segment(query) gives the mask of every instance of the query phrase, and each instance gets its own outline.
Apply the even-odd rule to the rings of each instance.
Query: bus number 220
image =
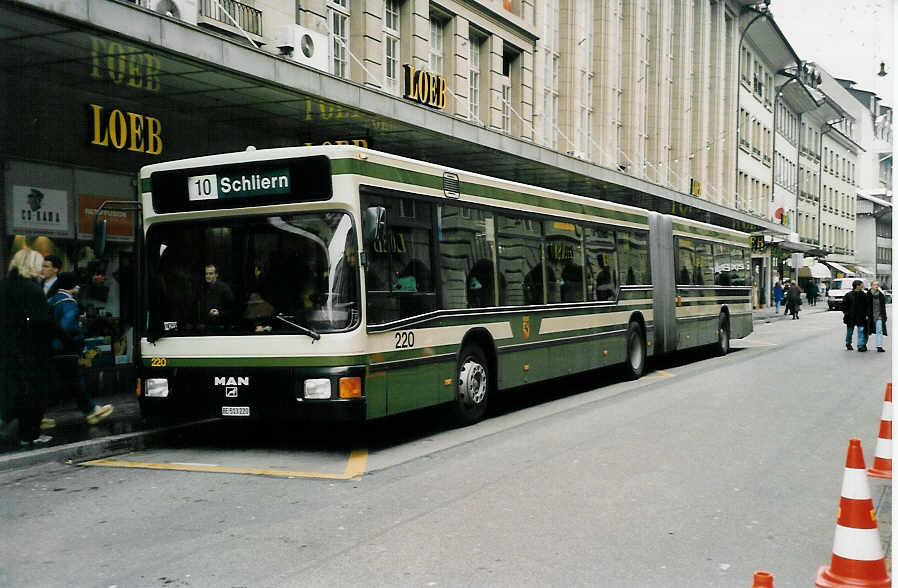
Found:
[[[414,331],[403,331],[394,333],[396,341],[395,349],[414,348]]]

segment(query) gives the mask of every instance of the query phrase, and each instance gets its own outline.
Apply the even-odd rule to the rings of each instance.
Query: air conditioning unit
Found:
[[[587,155],[585,152],[577,150],[571,150],[573,151],[568,151],[567,150],[566,155],[580,159],[584,161],[588,159]]]
[[[197,24],[198,9],[197,0],[149,0],[148,7],[155,12],[174,18],[193,25]]]
[[[329,73],[328,42],[327,35],[314,31],[298,25],[287,25],[274,28],[274,45],[280,54],[302,64]]]

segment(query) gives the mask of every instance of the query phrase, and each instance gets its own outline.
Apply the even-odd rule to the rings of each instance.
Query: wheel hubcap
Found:
[[[637,370],[641,364],[642,360],[642,348],[638,336],[633,336],[630,341],[630,357],[631,367],[635,370]]]
[[[468,359],[463,363],[459,373],[459,392],[466,406],[473,406],[481,403],[485,398],[487,390],[487,380],[485,368],[480,364],[472,359]]]

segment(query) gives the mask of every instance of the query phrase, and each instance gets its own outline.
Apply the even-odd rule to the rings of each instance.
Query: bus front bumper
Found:
[[[359,422],[366,419],[366,401],[364,393],[365,366],[348,367],[218,368],[179,367],[166,369],[143,368],[139,398],[142,416],[167,420],[220,417],[236,420],[298,420],[348,422]]]

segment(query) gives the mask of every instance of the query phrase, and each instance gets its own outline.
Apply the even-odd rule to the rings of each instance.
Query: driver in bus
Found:
[[[208,318],[211,323],[219,324],[227,318],[234,307],[234,296],[229,285],[219,279],[218,267],[214,264],[210,263],[205,266],[205,285],[203,295],[203,299],[205,318]]]

